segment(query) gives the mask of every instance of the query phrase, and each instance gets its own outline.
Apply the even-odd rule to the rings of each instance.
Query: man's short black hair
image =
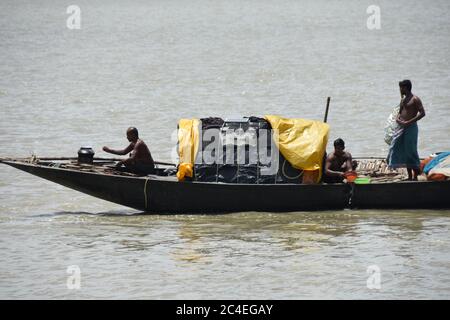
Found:
[[[399,86],[402,87],[404,87],[408,89],[408,91],[411,91],[412,87],[412,84],[410,80],[405,79],[405,80],[399,82]]]
[[[334,143],[334,147],[340,147],[345,148],[345,142],[340,138],[339,138],[335,140]]]
[[[133,127],[130,127],[128,130],[128,131],[137,137],[139,137],[139,136],[137,128]]]

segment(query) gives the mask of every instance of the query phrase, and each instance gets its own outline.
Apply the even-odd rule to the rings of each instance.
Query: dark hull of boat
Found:
[[[450,181],[438,182],[419,182],[377,183],[365,185],[332,184],[316,185],[280,184],[267,185],[210,183],[198,182],[178,182],[166,177],[151,176],[145,177],[134,177],[111,175],[79,171],[12,161],[4,161],[4,163],[21,170],[95,197],[149,213],[195,213],[199,214],[250,211],[283,212],[292,211],[335,210],[347,208],[450,208]]]
[[[425,209],[431,209],[450,208],[450,181],[428,181],[414,182],[404,181],[406,182],[384,183],[375,183],[360,185],[354,185],[353,192],[351,199],[351,207],[363,209],[374,208],[407,209],[414,209],[418,208]]]

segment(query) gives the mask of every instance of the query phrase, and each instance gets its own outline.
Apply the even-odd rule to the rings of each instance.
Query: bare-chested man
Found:
[[[121,161],[117,162],[117,167],[124,165],[127,171],[139,174],[149,174],[154,172],[154,161],[148,148],[144,141],[139,138],[138,130],[133,127],[129,127],[126,133],[127,138],[130,143],[125,149],[121,150],[115,150],[111,149],[106,146],[103,147],[103,151],[113,154],[120,155],[125,155],[131,152],[130,157]]]
[[[420,98],[415,95],[411,92],[412,85],[410,80],[402,80],[399,84],[402,97],[399,114],[396,120],[400,127],[391,144],[388,157],[388,163],[391,168],[397,168],[406,167],[408,172],[408,180],[417,180],[417,177],[420,172],[420,161],[417,150],[418,130],[417,122],[425,116],[425,112]]]
[[[345,151],[345,143],[340,137],[334,141],[334,146],[335,150],[327,156],[325,164],[325,173],[323,181],[327,183],[342,183],[344,179],[346,172],[354,170],[356,166],[356,162],[352,161],[352,157],[350,153]]]

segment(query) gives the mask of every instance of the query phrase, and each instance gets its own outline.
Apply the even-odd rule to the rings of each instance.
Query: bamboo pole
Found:
[[[327,123],[327,121],[329,109],[330,102],[331,98],[329,96],[327,99],[326,111],[325,112],[324,121],[322,122]]]
[[[78,158],[76,157],[36,157],[37,160],[46,161],[63,161],[78,160]],[[123,160],[125,159],[113,158],[102,158],[94,157],[93,161],[109,161],[114,162]],[[0,162],[9,161],[25,160],[29,160],[31,158],[0,158]],[[158,165],[176,166],[176,164],[164,162],[156,161],[154,163]]]

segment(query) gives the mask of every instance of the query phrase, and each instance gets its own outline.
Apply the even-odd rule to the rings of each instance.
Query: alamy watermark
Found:
[[[375,5],[371,5],[367,8],[366,13],[370,15],[367,19],[366,24],[368,29],[371,30],[377,30],[381,29],[381,10],[379,6]]]
[[[381,270],[379,266],[375,265],[370,265],[369,267],[368,265],[366,272],[369,276],[366,281],[366,285],[368,289],[375,289],[380,290],[381,288]]]
[[[79,266],[75,265],[68,266],[66,271],[69,275],[66,282],[67,288],[70,290],[77,290],[81,288],[81,270]]]
[[[190,152],[192,147],[189,143],[182,143],[181,152],[179,144],[175,146],[171,153],[172,161],[176,163],[180,157],[179,161],[198,164],[205,164],[209,165],[216,164],[257,165],[261,167],[261,175],[272,175],[278,173],[279,161],[279,151],[275,143],[278,139],[278,131],[274,129],[249,129],[245,131],[241,128],[233,129],[228,128],[224,130],[214,129],[199,130],[198,152],[195,155]],[[187,138],[191,133],[180,128],[172,134],[172,141],[177,142]],[[194,155],[196,159],[191,159]]]
[[[66,12],[66,13],[70,15],[67,19],[66,21],[66,25],[68,29],[72,30],[76,29],[77,30],[81,29],[81,10],[79,6],[75,5],[71,5],[67,7]]]

